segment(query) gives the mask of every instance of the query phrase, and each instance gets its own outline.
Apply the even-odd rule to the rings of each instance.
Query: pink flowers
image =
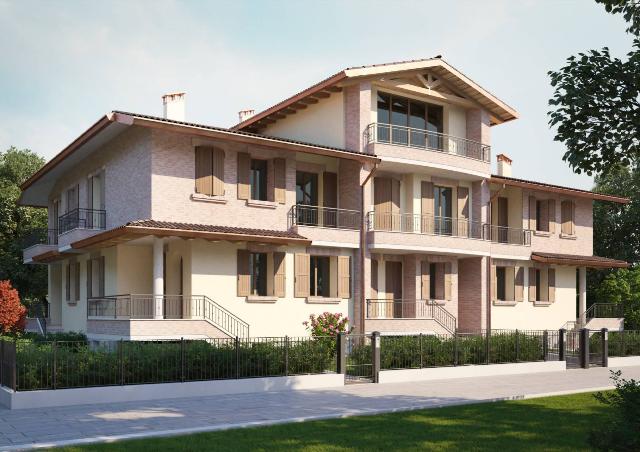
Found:
[[[313,337],[330,336],[335,336],[342,332],[348,332],[348,317],[343,317],[342,313],[335,313],[325,312],[317,316],[314,314],[310,315],[309,320],[302,322],[303,324],[310,332]]]

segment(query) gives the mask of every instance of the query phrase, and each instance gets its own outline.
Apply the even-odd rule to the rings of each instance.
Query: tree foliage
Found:
[[[0,280],[10,280],[24,300],[43,297],[47,292],[47,275],[45,266],[24,265],[22,261],[22,249],[29,245],[31,240],[39,240],[46,234],[47,224],[47,213],[45,209],[18,206],[17,201],[20,194],[20,185],[44,164],[44,160],[40,156],[29,150],[20,150],[12,147],[4,152],[0,152]]]
[[[549,103],[551,107],[549,125],[557,127],[555,138],[567,147],[563,159],[578,173],[585,172],[590,175],[594,173],[603,173],[620,164],[627,166],[640,163],[640,3],[634,0],[595,0],[605,6],[606,11],[615,14],[621,14],[629,24],[627,30],[633,37],[633,46],[625,60],[612,57],[607,46],[597,50],[591,50],[568,58],[565,66],[556,71],[548,72],[555,93]]]
[[[595,292],[598,302],[615,303],[624,303],[625,328],[635,330],[640,329],[640,267],[635,267],[630,269],[622,269],[606,274],[600,283],[596,285]]]
[[[17,291],[13,288],[8,280],[0,281],[0,332],[3,334],[20,332],[24,331],[26,320],[26,308],[22,305]]]

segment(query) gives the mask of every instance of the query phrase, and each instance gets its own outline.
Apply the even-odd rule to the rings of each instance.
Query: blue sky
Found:
[[[185,1],[18,1],[0,0],[0,87],[0,150],[13,146],[29,148],[50,159],[103,114],[114,109],[161,115],[161,94],[181,90],[187,91],[187,120],[225,127],[234,124],[241,108],[263,109],[345,67],[442,55],[450,63],[519,111],[521,119],[491,129],[494,154],[504,152],[514,159],[514,176],[585,188],[591,187],[591,177],[575,175],[562,160],[563,146],[553,141],[553,131],[547,126],[547,102],[552,93],[546,71],[560,67],[571,54],[607,45],[620,58],[632,47],[621,17],[609,15],[592,0],[382,1]]]

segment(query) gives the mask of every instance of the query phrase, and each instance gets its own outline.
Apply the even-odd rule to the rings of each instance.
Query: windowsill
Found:
[[[271,296],[265,296],[251,295],[246,297],[246,301],[250,303],[276,303],[278,299],[277,297]]]
[[[228,200],[223,197],[225,196],[210,196],[196,193],[192,193],[194,194],[191,194],[191,199],[192,201],[203,202],[215,203],[222,204],[226,204]]]
[[[551,235],[552,234],[548,231],[539,231],[535,230],[537,231],[533,231],[533,233],[535,236],[546,237],[550,237]]]
[[[326,297],[311,296],[307,297],[306,302],[310,304],[339,304],[342,300],[341,298],[331,297]]]
[[[278,203],[273,201],[266,201],[250,199],[246,200],[246,205],[251,207],[266,208],[273,209],[277,208]]]
[[[534,306],[547,307],[552,305],[553,303],[554,302],[546,301],[541,301],[537,300],[539,301],[534,301]]]
[[[515,306],[519,303],[517,301],[513,300],[493,300],[493,305],[496,306]]]
[[[78,302],[79,301],[66,301],[67,305],[72,306],[77,306]]]
[[[578,237],[574,234],[566,234],[560,233],[560,238],[563,239],[572,240],[576,240],[577,238]]]

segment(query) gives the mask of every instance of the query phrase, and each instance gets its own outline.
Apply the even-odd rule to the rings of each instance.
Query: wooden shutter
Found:
[[[497,300],[497,276],[496,267],[495,265],[491,265],[491,276],[490,274],[491,282],[491,300],[493,301]]]
[[[350,283],[351,279],[350,266],[350,256],[338,256],[338,298],[350,298]]]
[[[274,174],[274,201],[283,204],[286,202],[286,160],[283,158],[277,158],[273,160]]]
[[[444,300],[451,300],[452,284],[452,263],[448,262],[444,264]]]
[[[246,250],[237,250],[237,296],[241,297],[244,296],[249,296],[251,287],[250,274],[250,252]]]
[[[285,277],[286,273],[285,268],[285,258],[286,254],[283,252],[274,252],[273,254],[274,288],[274,296],[281,298],[285,297],[286,288],[285,281],[286,281]]]
[[[391,190],[391,178],[377,177],[374,180],[374,212],[375,216],[374,227],[377,230],[391,230]]]
[[[555,302],[555,269],[553,268],[549,268],[548,271],[548,301],[551,302]]]
[[[555,233],[556,217],[556,204],[554,199],[550,199],[547,201],[548,205],[547,209],[548,209],[549,232],[551,233]]]
[[[250,183],[251,161],[251,156],[247,153],[238,153],[237,158],[237,195],[238,199],[243,199],[248,200],[250,197]]]
[[[337,174],[330,172],[323,172],[323,206],[331,208],[337,208]]]
[[[294,293],[294,297],[308,297],[310,294],[310,258],[309,254],[303,253],[295,254],[294,271],[295,276],[294,283],[295,288]]]
[[[537,219],[536,215],[537,205],[535,196],[529,196],[529,229],[534,231],[537,230]]]
[[[421,184],[421,233],[434,233],[434,187],[432,182],[422,181]]]
[[[549,204],[548,200],[539,201],[540,205],[540,218],[537,218],[537,224],[538,230],[543,231],[549,231],[549,210],[548,212]]]
[[[105,256],[101,256],[98,260],[99,268],[99,275],[98,296],[105,296]],[[181,280],[182,278],[182,273],[181,275]]]
[[[371,297],[374,301],[378,298],[379,287],[378,278],[378,261],[372,258],[371,263]]]
[[[421,299],[425,300],[429,300],[432,298],[432,294],[430,292],[430,261],[421,261]]]
[[[74,301],[76,301],[77,302],[80,298],[80,263],[76,261],[74,268]]]
[[[435,295],[435,299],[439,300],[443,300],[445,295],[445,270],[444,263],[436,263],[436,282],[435,287],[436,291]]]
[[[220,196],[224,195],[225,190],[224,173],[224,168],[225,154],[223,150],[218,148],[214,148],[212,152],[212,195],[216,196]]]
[[[515,301],[523,301],[524,297],[524,267],[515,267],[515,281],[514,283],[515,287],[514,289]]]
[[[196,192],[202,194],[211,196],[213,194],[212,187],[213,183],[212,176],[212,148],[203,146],[199,146],[195,148],[195,166],[196,188]]]
[[[536,268],[530,266],[529,271],[529,291],[528,289],[529,295],[529,301],[533,302],[537,300],[536,287]]]
[[[91,298],[93,296],[92,283],[92,261],[93,260],[89,259],[86,262],[86,268],[87,276],[86,274],[87,292],[87,298]]]
[[[574,210],[574,202],[566,200],[561,202],[561,221],[562,223],[561,228],[561,232],[564,234],[570,235],[574,234]]]

